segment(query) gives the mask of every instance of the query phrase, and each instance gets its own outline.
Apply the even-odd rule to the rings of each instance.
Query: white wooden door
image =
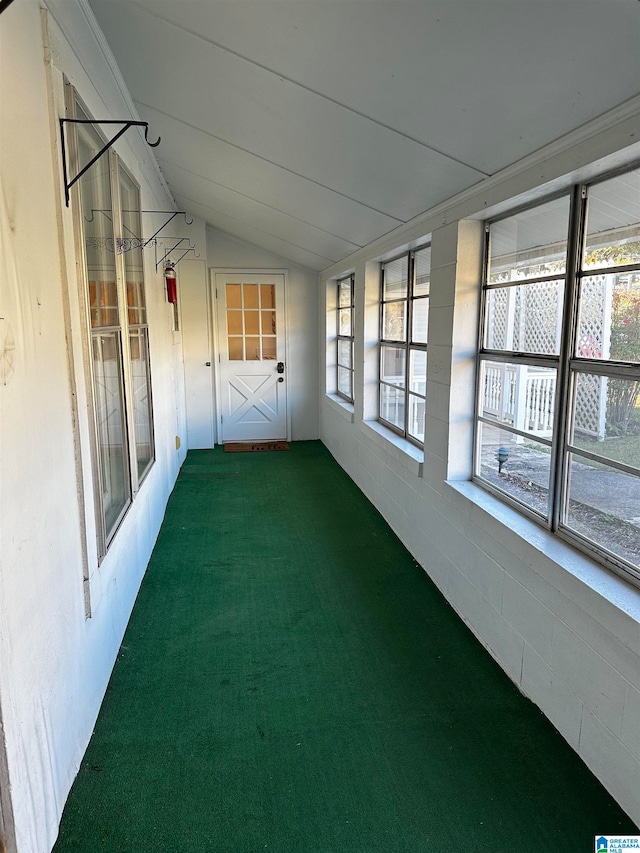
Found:
[[[219,353],[220,429],[221,442],[287,439],[287,377],[285,351],[284,275],[279,273],[224,274],[216,272],[215,281]]]

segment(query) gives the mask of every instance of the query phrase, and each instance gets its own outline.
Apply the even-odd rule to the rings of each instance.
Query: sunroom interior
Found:
[[[6,0],[0,4],[1,307],[0,830],[9,852],[51,851],[171,494],[187,452],[234,442],[319,440],[383,517],[471,631],[525,695],[535,703],[635,823],[640,821],[640,8],[635,0],[392,2],[388,0],[187,2],[156,0]]]

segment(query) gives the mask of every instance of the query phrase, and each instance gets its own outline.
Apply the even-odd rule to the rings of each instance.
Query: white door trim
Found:
[[[225,275],[282,275],[284,279],[285,350],[285,357],[288,383],[288,395],[286,411],[286,440],[291,441],[291,416],[292,402],[290,360],[289,323],[289,270],[280,268],[211,267],[209,271],[209,292],[210,319],[212,331],[212,361],[214,365],[214,402],[215,406],[214,423],[214,444],[220,444],[222,435],[221,412],[220,342],[224,339],[225,331],[219,328],[216,292],[216,275],[220,274]]]

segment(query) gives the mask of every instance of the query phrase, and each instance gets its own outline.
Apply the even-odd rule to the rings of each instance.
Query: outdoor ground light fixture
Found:
[[[501,473],[503,465],[506,463],[509,457],[509,452],[508,448],[504,446],[500,446],[497,451],[496,456],[498,463],[498,472]]]

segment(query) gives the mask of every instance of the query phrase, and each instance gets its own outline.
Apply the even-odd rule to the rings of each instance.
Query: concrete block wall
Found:
[[[355,372],[356,397],[353,407],[338,400],[328,387],[321,399],[321,439],[348,474],[374,504],[467,625],[526,696],[532,699],[633,819],[640,823],[640,591],[470,482],[482,241],[482,219],[455,217],[455,202],[450,217],[440,212],[396,233],[396,252],[432,237],[432,263],[424,455],[376,423],[377,335],[379,261],[393,253],[392,235],[321,275],[319,300],[322,334],[332,327],[326,318],[327,292],[344,271],[356,271]],[[513,181],[509,178],[495,194],[508,200]],[[457,207],[470,213],[483,208],[472,200]],[[334,345],[328,334],[327,350]]]

